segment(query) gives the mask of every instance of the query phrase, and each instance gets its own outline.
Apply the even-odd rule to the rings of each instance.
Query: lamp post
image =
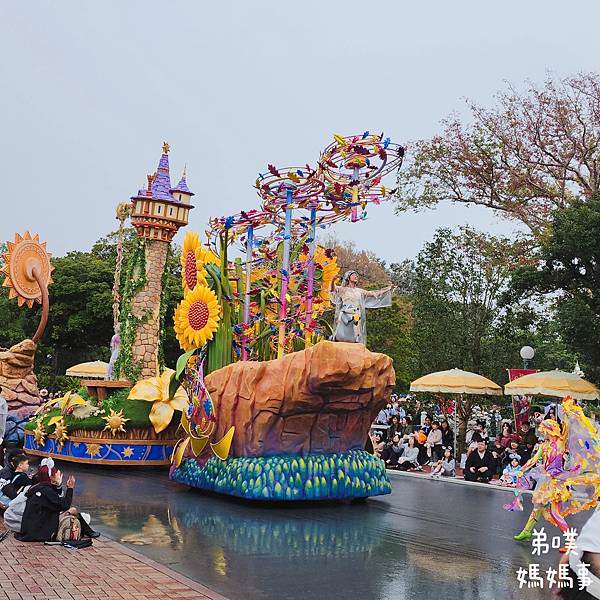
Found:
[[[535,350],[530,346],[523,346],[520,351],[520,355],[523,361],[523,368],[528,369],[530,361],[534,358],[535,354]]]

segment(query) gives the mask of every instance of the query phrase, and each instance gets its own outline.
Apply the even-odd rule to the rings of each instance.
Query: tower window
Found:
[[[173,207],[170,207],[169,211],[169,215],[172,216],[173,214]]]
[[[160,203],[157,207],[157,214],[160,214],[161,212],[161,207]]]

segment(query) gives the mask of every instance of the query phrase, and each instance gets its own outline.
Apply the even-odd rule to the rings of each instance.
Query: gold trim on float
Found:
[[[109,460],[73,457],[69,455],[64,455],[51,452],[46,452],[38,450],[34,450],[29,448],[24,448],[26,453],[41,456],[46,456],[65,461],[92,464],[117,465],[142,466],[167,466],[172,462],[169,460],[116,460],[111,459]]]
[[[180,439],[170,440],[161,440],[157,439],[143,440],[139,440],[119,439],[115,438],[111,439],[94,438],[88,437],[68,437],[67,441],[77,443],[93,443],[115,445],[115,444],[134,445],[175,445]],[[33,436],[32,432],[26,430],[25,435]],[[47,439],[56,439],[53,435],[49,435]]]

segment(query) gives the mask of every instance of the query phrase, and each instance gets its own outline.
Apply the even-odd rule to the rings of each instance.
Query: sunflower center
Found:
[[[189,309],[189,316],[188,318],[191,328],[197,331],[203,329],[208,324],[209,316],[209,309],[205,302],[199,300],[192,303]]]
[[[194,252],[188,251],[186,256],[185,265],[185,278],[187,287],[191,290],[193,290],[197,284],[197,275],[196,258]]]

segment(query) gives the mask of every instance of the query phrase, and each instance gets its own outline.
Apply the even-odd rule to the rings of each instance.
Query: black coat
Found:
[[[484,457],[480,457],[477,450],[473,450],[467,458],[465,465],[465,472],[470,470],[471,467],[475,467],[476,473],[480,467],[485,467],[489,468],[486,474],[493,473],[495,465],[495,460],[492,455],[490,451],[486,450],[483,456]]]
[[[73,489],[67,488],[66,493],[61,496],[61,489],[49,484],[38,484],[30,488],[26,493],[27,500],[21,524],[21,531],[17,538],[22,541],[51,541],[57,532],[60,513],[70,508],[72,503]]]
[[[454,443],[454,435],[453,431],[449,428],[445,430],[441,428],[442,434],[442,445],[445,447],[453,447]]]

